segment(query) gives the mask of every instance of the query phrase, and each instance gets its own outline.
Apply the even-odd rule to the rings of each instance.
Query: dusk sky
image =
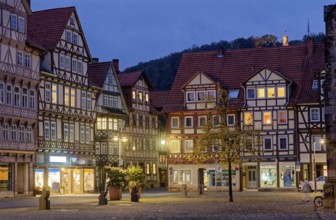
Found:
[[[108,61],[116,58],[120,60],[120,66],[121,70],[139,63],[166,56],[173,52],[177,52],[190,48],[194,45],[199,46],[222,40],[231,41],[240,37],[261,36],[267,34],[272,34],[278,37],[278,41],[286,33],[290,40],[301,39],[307,33],[308,19],[311,33],[325,32],[325,26],[323,18],[323,9],[324,5],[336,4],[334,0],[285,0],[281,1],[259,0],[94,0],[31,0],[33,11],[62,7],[75,6],[77,10],[92,57],[97,57],[102,61]]]

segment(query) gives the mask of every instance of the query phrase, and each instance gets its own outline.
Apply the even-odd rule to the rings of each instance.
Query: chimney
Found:
[[[112,60],[114,68],[116,72],[116,74],[119,74],[120,73],[119,66],[119,59],[114,59]]]
[[[99,62],[99,58],[92,58],[92,63],[98,63]]]
[[[314,50],[314,39],[312,37],[308,37],[306,40],[307,55],[310,56],[313,54]]]
[[[288,46],[288,36],[284,35],[282,38],[282,46]]]

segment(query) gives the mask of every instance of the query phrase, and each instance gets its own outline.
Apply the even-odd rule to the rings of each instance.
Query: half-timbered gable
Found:
[[[312,157],[313,153],[311,146],[317,143],[318,137],[311,139],[311,135],[319,135],[323,132],[322,105],[323,96],[320,85],[323,81],[323,45],[314,43],[312,39],[308,39],[305,45],[235,50],[220,52],[216,51],[189,53],[184,53],[172,87],[163,110],[167,116],[167,158],[169,174],[169,189],[173,190],[186,183],[190,189],[197,189],[200,184],[206,183],[209,190],[216,189],[218,185],[223,187],[227,186],[227,173],[218,172],[218,165],[210,163],[193,165],[184,154],[193,151],[193,144],[191,140],[197,139],[200,125],[203,121],[211,121],[206,118],[211,112],[216,117],[216,112],[203,111],[197,104],[189,104],[188,101],[196,100],[197,87],[202,88],[216,83],[227,90],[229,98],[227,103],[226,122],[227,126],[252,127],[258,131],[258,140],[251,140],[251,144],[257,149],[257,155],[246,152],[241,153],[242,159],[241,172],[245,173],[240,180],[238,172],[233,170],[236,187],[245,188],[287,188],[295,190],[301,180],[306,176],[312,177],[311,167],[313,166]],[[296,173],[298,166],[304,169],[305,175]],[[321,159],[320,164],[325,166],[326,162]],[[323,158],[322,150],[321,154],[315,156]],[[311,86],[316,84],[316,90]],[[190,90],[195,90],[188,96]],[[305,146],[308,150],[303,150]]]
[[[89,79],[92,83],[102,89],[98,95],[96,107],[97,117],[95,132],[95,157],[98,170],[97,170],[99,178],[99,185],[100,187],[105,180],[105,175],[103,175],[104,170],[104,166],[109,164],[112,165],[119,166],[119,160],[123,159],[124,154],[120,151],[125,147],[118,144],[122,145],[126,135],[122,141],[123,136],[122,135],[125,128],[125,120],[128,119],[128,110],[113,66],[113,62],[98,62],[89,63]]]
[[[34,12],[28,19],[29,37],[35,42],[46,48],[46,52],[41,56],[41,79],[39,89],[39,146],[36,161],[43,169],[36,169],[36,173],[43,176],[40,181],[42,185],[49,185],[54,193],[62,191],[68,193],[76,193],[94,190],[94,139],[94,134],[96,115],[94,109],[96,102],[96,94],[99,89],[89,84],[88,77],[88,63],[91,62],[91,56],[85,40],[85,38],[75,7],[67,7]],[[67,169],[60,169],[60,166],[71,166]],[[56,182],[53,187],[51,180]],[[74,179],[78,179],[78,182],[73,182]],[[89,179],[87,184],[83,182]],[[54,167],[55,161],[58,166]],[[75,166],[80,165],[80,168]]]
[[[0,34],[1,38],[0,47],[0,168],[3,176],[1,184],[0,197],[12,197],[22,193],[25,196],[33,194],[33,166],[37,144],[37,91],[39,84],[40,76],[39,72],[40,62],[40,54],[44,50],[32,42],[27,37],[27,18],[31,11],[27,2],[18,0],[0,2]]]
[[[126,144],[124,159],[125,166],[133,165],[137,165],[142,167],[146,175],[146,180],[151,184],[157,187],[160,183],[158,169],[159,157],[158,153],[160,142],[160,133],[158,115],[156,111],[150,107],[150,92],[151,88],[150,83],[143,71],[137,71],[139,72],[125,73],[118,74],[118,78],[124,94],[129,111],[129,118],[126,124],[125,134],[128,140]]]

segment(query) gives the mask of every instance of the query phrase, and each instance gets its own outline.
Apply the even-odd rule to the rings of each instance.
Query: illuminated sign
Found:
[[[58,156],[50,156],[50,162],[53,162],[66,163],[66,157]]]

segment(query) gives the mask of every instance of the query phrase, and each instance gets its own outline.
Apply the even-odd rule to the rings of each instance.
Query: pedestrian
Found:
[[[311,190],[311,187],[307,181],[304,181],[302,185],[302,191],[304,194],[302,202],[303,201],[309,202],[308,194]]]

